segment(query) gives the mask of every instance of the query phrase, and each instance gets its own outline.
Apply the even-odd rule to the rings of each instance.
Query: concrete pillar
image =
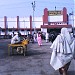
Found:
[[[17,16],[17,30],[19,30],[19,16]]]
[[[5,31],[5,35],[7,35],[7,18],[8,17],[4,16],[4,21]]]
[[[63,11],[63,22],[66,22],[66,24],[68,20],[67,11],[67,10],[64,6]]]
[[[43,23],[46,24],[48,24],[48,9],[46,7],[44,10],[43,22],[44,21]]]
[[[30,16],[30,34],[32,34],[32,16]]]

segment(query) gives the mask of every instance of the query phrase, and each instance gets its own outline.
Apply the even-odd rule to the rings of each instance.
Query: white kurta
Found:
[[[20,37],[19,39],[18,34],[16,34],[11,40],[11,44],[12,44],[20,42]]]
[[[58,35],[54,42],[53,43],[50,48],[53,50],[51,57],[50,63],[52,67],[56,70],[57,70],[62,67],[73,59],[73,57],[75,46],[74,48],[75,41],[74,41],[69,45],[68,41],[66,40],[67,39],[62,36],[62,35]]]

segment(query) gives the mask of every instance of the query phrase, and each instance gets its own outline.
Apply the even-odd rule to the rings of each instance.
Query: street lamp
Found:
[[[33,12],[33,26],[34,24],[34,17],[35,5],[35,1],[30,4],[32,4]]]

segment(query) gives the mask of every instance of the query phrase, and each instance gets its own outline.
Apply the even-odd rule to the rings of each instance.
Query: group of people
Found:
[[[51,54],[50,64],[55,70],[59,70],[59,73],[63,75],[67,75],[67,72],[69,68],[70,64],[73,58],[74,60],[75,58],[75,37],[74,39],[73,35],[70,35],[73,33],[66,28],[62,28],[61,31],[61,32],[55,39],[50,47],[52,50],[52,56]],[[41,46],[42,44],[41,37],[41,33],[39,32],[37,36],[38,45]],[[49,39],[49,34],[47,33],[46,34],[46,39],[45,37],[46,41],[47,43]]]
[[[34,43],[37,42],[40,47],[42,44],[42,36],[41,32],[37,32],[39,33],[34,33],[33,35],[33,39]]]
[[[50,61],[50,65],[56,70],[59,70],[59,73],[63,75],[67,75],[67,72],[69,68],[70,64],[73,58],[74,60],[75,58],[75,37],[74,39],[73,35],[70,35],[73,33],[66,28],[62,28],[61,31],[62,32],[58,35],[57,36],[50,47],[52,49],[52,53]],[[39,46],[43,45],[42,44],[42,41],[41,34],[42,33],[38,32],[37,37],[37,41]],[[46,36],[45,39],[47,43],[49,40],[49,35],[50,34],[46,33]],[[35,38],[34,39],[35,41]]]
[[[34,33],[33,38],[34,36],[34,42],[38,42],[38,45],[41,46],[42,44],[42,33],[40,32],[36,33],[38,34]],[[47,44],[49,41],[49,35],[46,31],[45,35],[45,39]]]
[[[21,38],[21,33],[20,32],[16,32],[18,33],[14,34],[11,40],[11,44],[17,44],[21,43],[22,39]],[[42,44],[41,32],[36,33],[38,34],[34,33],[33,37],[34,43],[37,42],[38,42],[38,45],[41,46]]]
[[[67,72],[70,64],[73,58],[74,60],[75,58],[75,40],[72,35],[72,38],[70,34],[72,33],[70,32],[69,32],[67,28],[63,28],[62,27],[61,32],[56,38],[53,42],[51,46],[49,47],[52,49],[52,53],[50,61],[50,65],[56,70],[59,70],[59,73],[63,75],[67,75]],[[37,35],[34,33],[34,42],[36,42],[37,41],[39,46],[43,45],[42,44],[41,32],[38,32]],[[11,44],[17,43],[21,43],[20,36],[22,35],[20,33],[16,34],[13,38],[12,37]],[[46,42],[48,42],[48,33],[46,33]]]

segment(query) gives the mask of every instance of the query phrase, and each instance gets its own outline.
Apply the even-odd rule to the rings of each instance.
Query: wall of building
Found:
[[[30,33],[30,29],[31,29],[33,34],[34,31],[34,27],[36,30],[41,29],[41,25],[43,24],[43,18],[41,17],[35,17],[34,20],[34,25],[33,22],[33,17],[32,16],[30,17],[18,17],[20,16],[14,17],[9,17],[5,16],[2,18],[0,18],[0,22],[1,32],[0,30],[1,34],[2,35],[6,35],[10,34],[11,35],[14,30],[15,34],[17,31],[20,31],[22,35],[26,35],[29,31]]]
[[[32,16],[26,17],[18,17],[20,16],[13,17],[9,17],[5,16],[2,18],[0,18],[0,28],[1,26],[0,33],[2,35],[9,35],[7,34],[11,35],[14,30],[15,34],[17,31],[20,31],[22,35],[25,35],[29,33],[33,34],[35,30],[37,31],[41,30],[42,31],[47,32],[47,29],[50,28],[55,28],[53,27],[60,28],[58,27],[62,28],[63,26],[68,27],[68,22],[70,25],[71,23],[73,27],[74,26],[72,18],[73,15],[69,16],[68,15],[67,12],[67,10],[64,6],[62,10],[54,10],[50,11],[46,8],[45,7],[43,16],[39,17],[34,17],[34,21],[33,22],[33,17]],[[68,18],[68,17],[69,17],[69,21]]]
[[[62,22],[63,20],[63,15],[58,15],[54,16],[48,16],[48,22]]]
[[[7,18],[7,28],[17,28],[17,19],[12,17],[13,18]]]
[[[1,28],[5,28],[4,23],[4,18],[0,18],[0,26]]]

